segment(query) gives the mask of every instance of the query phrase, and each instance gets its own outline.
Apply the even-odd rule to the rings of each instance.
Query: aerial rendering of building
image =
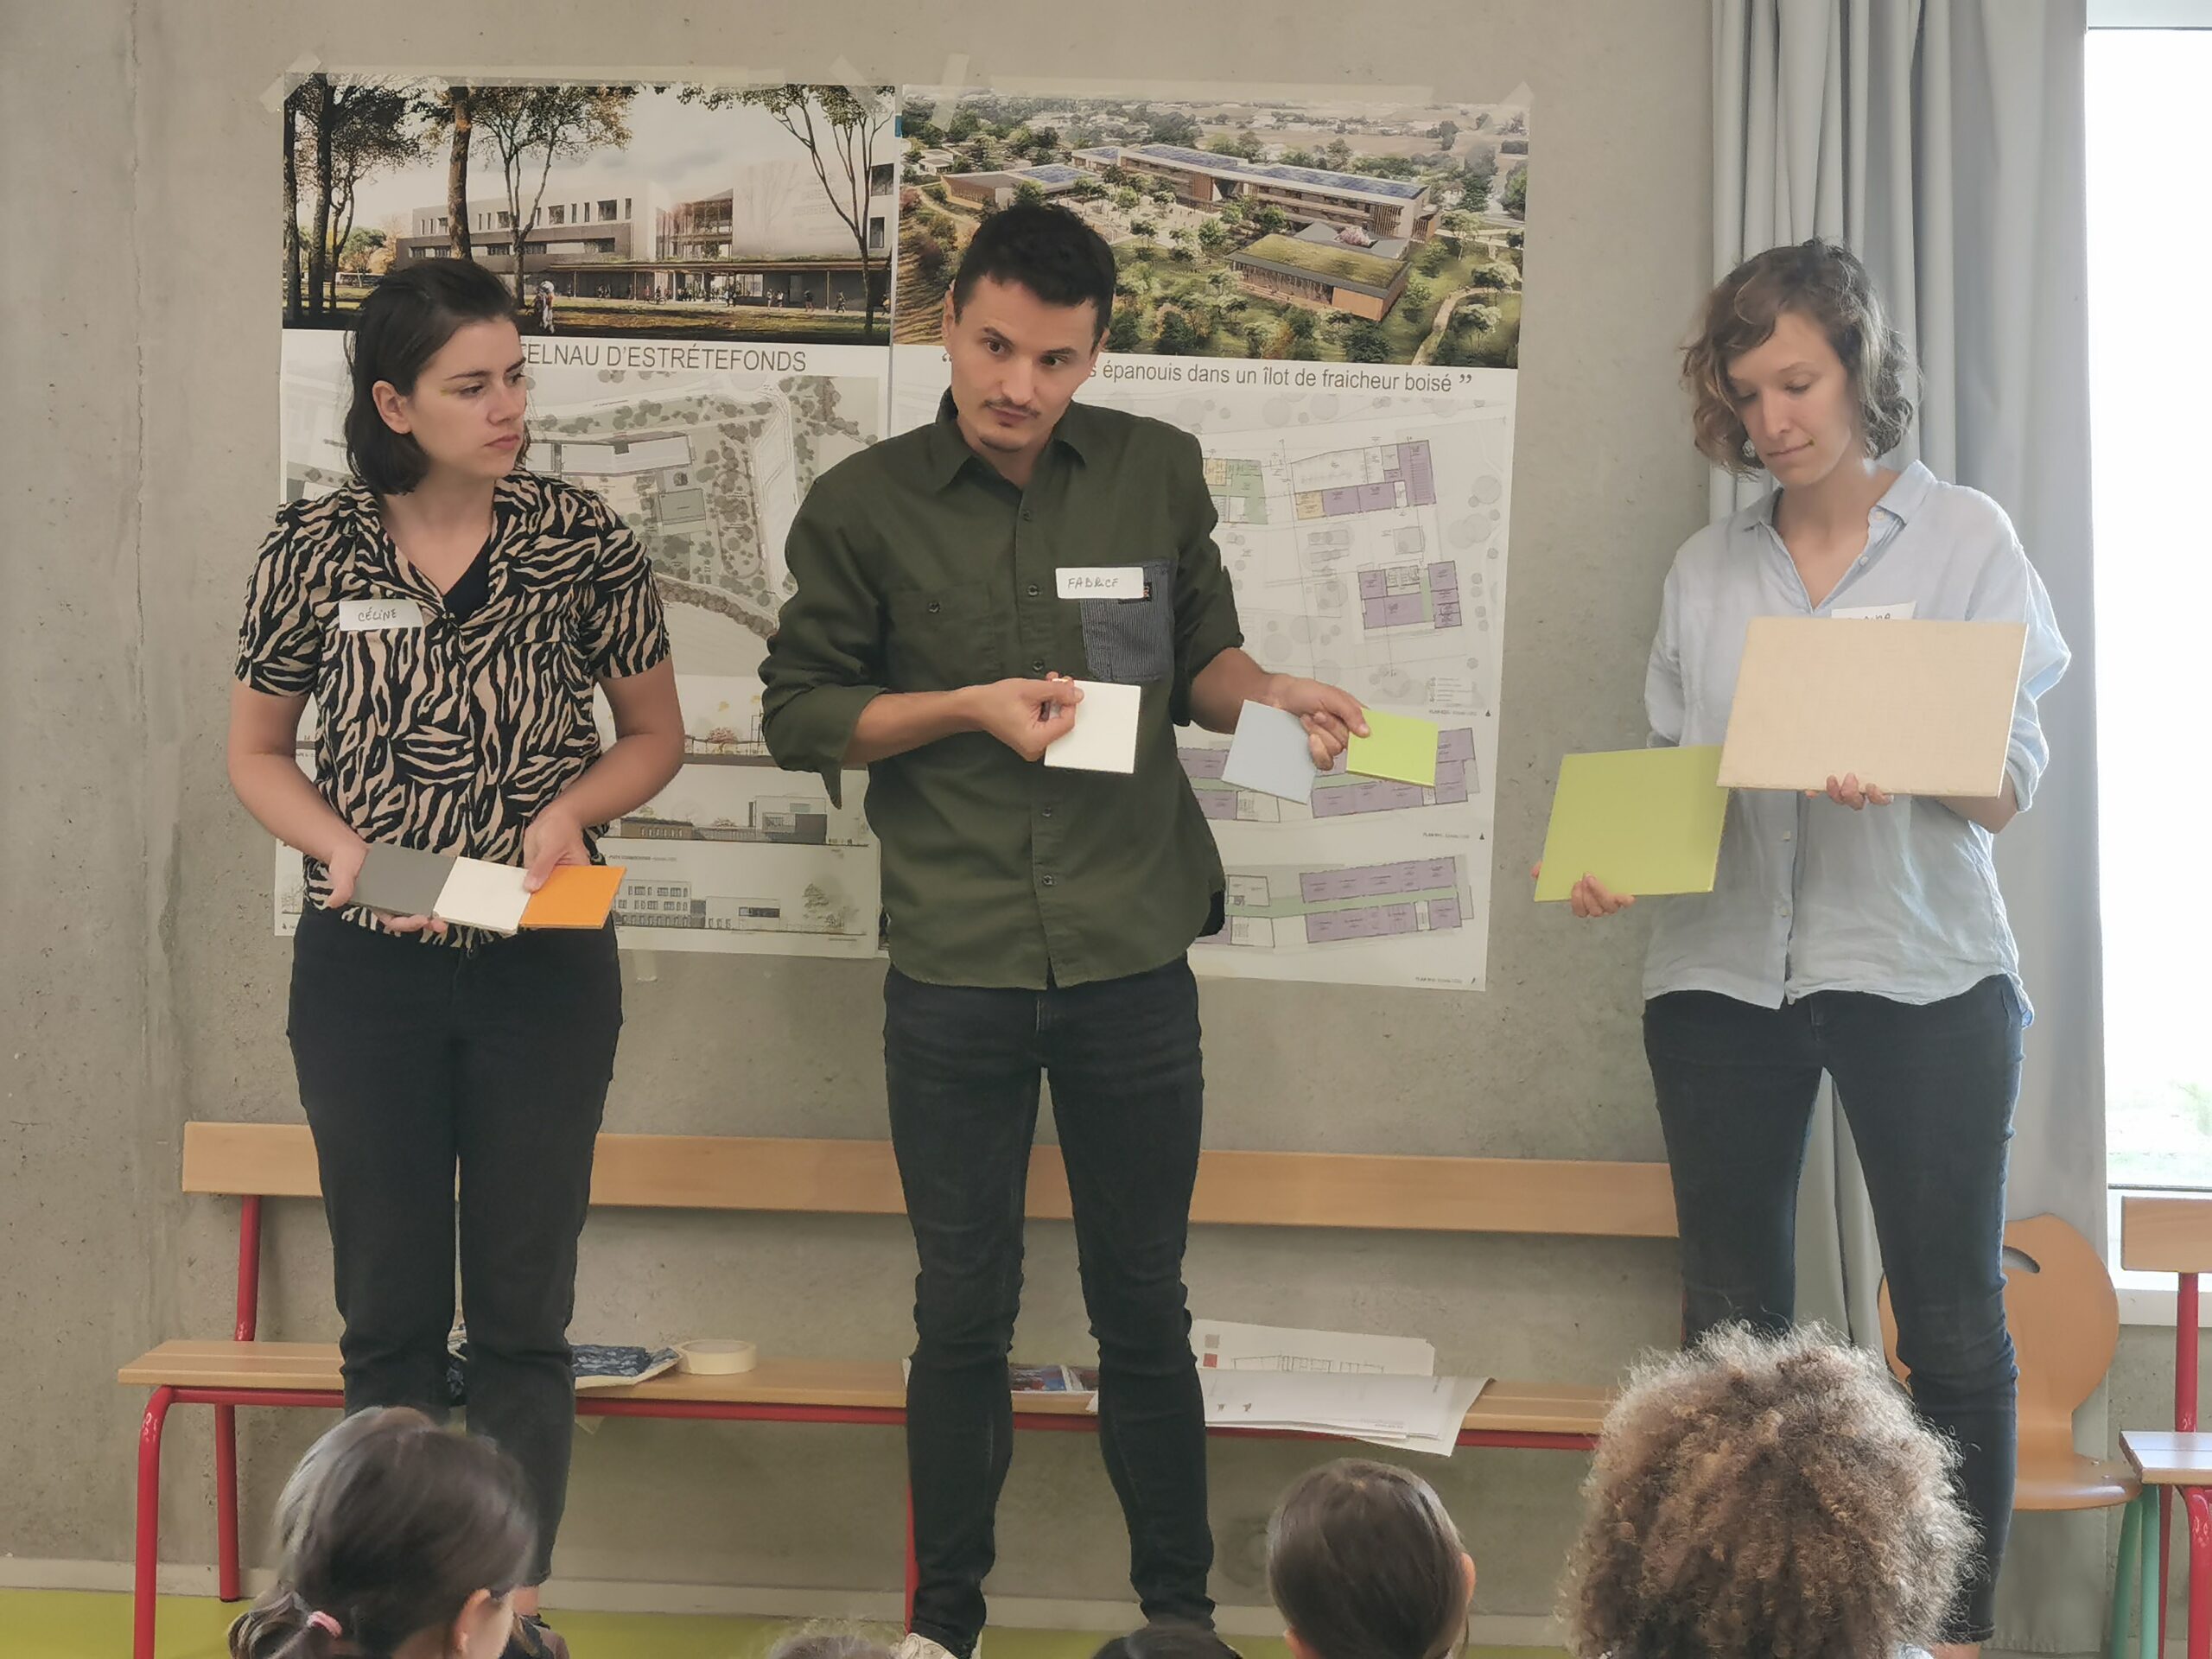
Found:
[[[1333,309],[1377,321],[1387,315],[1406,286],[1411,269],[1409,244],[1402,238],[1374,237],[1355,226],[1338,228],[1317,221],[1294,235],[1273,234],[1226,256],[1244,287],[1264,296],[1319,309]]]
[[[944,183],[953,196],[977,203],[989,202],[1001,208],[1012,204],[1021,184],[1032,184],[1047,199],[1068,193],[1090,175],[1089,170],[1062,163],[1049,163],[1037,166],[946,175]]]
[[[1073,163],[1100,174],[1116,168],[1131,176],[1162,178],[1173,186],[1179,200],[1201,207],[1235,199],[1276,207],[1300,226],[1320,223],[1338,226],[1357,226],[1378,238],[1420,241],[1429,238],[1438,213],[1425,184],[1241,158],[1168,144],[1150,143],[1128,146],[1103,146],[1073,152]]]

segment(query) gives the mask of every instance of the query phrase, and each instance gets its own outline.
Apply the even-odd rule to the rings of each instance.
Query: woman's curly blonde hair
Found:
[[[1970,1558],[1974,1529],[1953,1493],[1954,1449],[1919,1420],[1877,1357],[1841,1344],[1815,1328],[1769,1339],[1733,1325],[1714,1332],[1694,1350],[1640,1367],[1608,1417],[1585,1492],[1586,1516],[1572,1556],[1564,1610],[1572,1653],[1583,1659],[1878,1659],[1934,1642]]]
[[[1683,381],[1692,394],[1694,444],[1713,463],[1741,476],[1758,471],[1758,462],[1744,453],[1747,435],[1728,384],[1729,365],[1770,339],[1781,314],[1793,311],[1821,328],[1847,372],[1858,400],[1859,425],[1868,454],[1878,457],[1897,446],[1910,428],[1915,410],[1908,387],[1916,376],[1912,361],[1864,264],[1850,250],[1818,237],[1763,251],[1737,266],[1708,296],[1696,334],[1683,350]]]

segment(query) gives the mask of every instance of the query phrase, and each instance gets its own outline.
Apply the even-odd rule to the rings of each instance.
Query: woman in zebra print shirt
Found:
[[[347,1409],[405,1404],[443,1414],[456,1232],[469,1354],[469,1427],[498,1441],[524,1468],[537,1516],[538,1552],[512,1653],[564,1652],[534,1616],[565,1496],[574,1412],[567,1332],[594,1149],[622,1019],[613,929],[498,938],[421,916],[394,918],[348,905],[369,844],[385,843],[527,866],[533,887],[556,865],[594,861],[594,829],[652,798],[681,765],[682,727],[665,626],[649,561],[630,530],[588,490],[518,469],[527,447],[524,360],[512,301],[499,276],[465,261],[434,261],[395,272],[365,301],[355,330],[346,437],[355,477],[330,494],[287,505],[259,554],[249,593],[232,705],[228,771],[238,796],[263,825],[305,855],[308,899],[296,942],[288,1023],[303,1105],[315,1140],[333,1243]],[[296,736],[310,695],[320,711],[312,782],[294,761]],[[602,751],[591,710],[594,686],[612,705],[617,741]]]

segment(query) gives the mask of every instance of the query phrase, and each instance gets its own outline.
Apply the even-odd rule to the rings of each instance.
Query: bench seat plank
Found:
[[[896,1360],[817,1360],[764,1357],[753,1371],[728,1376],[694,1376],[672,1371],[636,1384],[587,1390],[581,1398],[896,1409],[904,1407],[904,1383]],[[340,1385],[338,1349],[331,1344],[176,1339],[160,1345],[120,1369],[118,1381],[127,1387],[337,1390]],[[1595,1434],[1611,1398],[1609,1391],[1598,1388],[1500,1381],[1492,1382],[1468,1411],[1465,1429],[1490,1433]],[[1082,1396],[1023,1394],[1014,1396],[1015,1411],[1028,1416],[1084,1415],[1087,1405]]]
[[[1670,1179],[1665,1164],[1210,1149],[1202,1153],[1190,1217],[1194,1224],[1662,1238],[1676,1236]],[[876,1215],[903,1214],[903,1198],[890,1143],[881,1141],[604,1134],[598,1137],[590,1201],[594,1206]],[[313,1198],[321,1192],[312,1140],[304,1124],[191,1122],[185,1125],[182,1190],[192,1193]],[[1058,1147],[1037,1145],[1029,1166],[1026,1211],[1033,1219],[1068,1220],[1072,1210]]]

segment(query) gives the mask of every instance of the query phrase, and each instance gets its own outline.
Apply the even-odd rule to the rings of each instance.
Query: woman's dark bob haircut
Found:
[[[472,261],[441,258],[421,261],[386,276],[361,303],[350,342],[351,403],[343,425],[348,455],[355,476],[378,495],[403,494],[416,487],[429,470],[429,459],[412,435],[392,430],[377,407],[373,388],[386,381],[403,395],[411,395],[422,370],[462,327],[475,321],[514,320],[516,306],[502,278]],[[526,432],[514,459],[520,466],[529,448]]]

